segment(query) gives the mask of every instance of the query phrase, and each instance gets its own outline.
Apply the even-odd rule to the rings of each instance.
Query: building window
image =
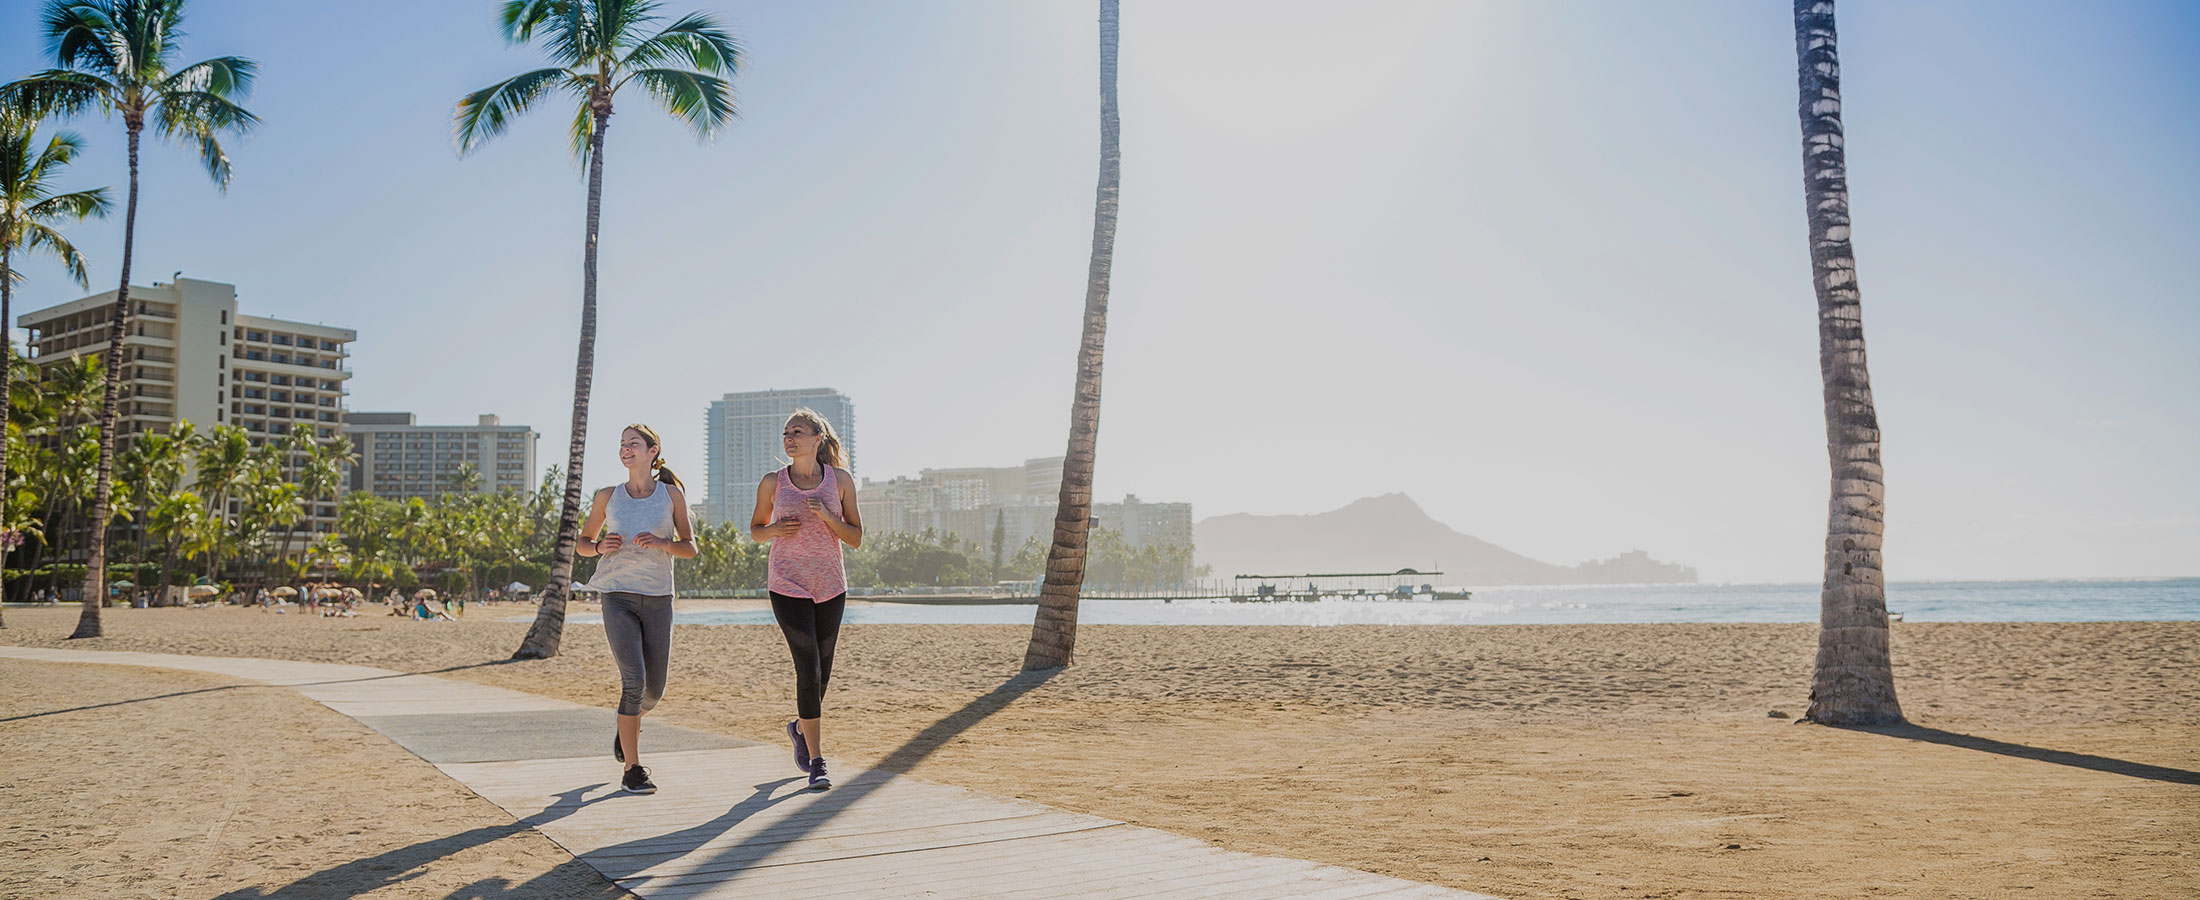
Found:
[[[227,326],[229,323],[228,310],[222,310],[220,313],[220,324]]]

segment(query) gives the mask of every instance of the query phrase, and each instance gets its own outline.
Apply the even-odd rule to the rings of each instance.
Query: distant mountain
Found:
[[[1195,552],[1197,563],[1213,566],[1213,577],[1225,579],[1239,574],[1271,574],[1387,572],[1403,568],[1442,570],[1444,583],[1465,586],[1616,583],[1693,583],[1697,578],[1693,568],[1655,561],[1639,550],[1611,559],[1564,567],[1535,560],[1459,532],[1429,517],[1411,498],[1399,492],[1359,500],[1333,511],[1311,515],[1258,516],[1244,513],[1209,517],[1195,524]]]

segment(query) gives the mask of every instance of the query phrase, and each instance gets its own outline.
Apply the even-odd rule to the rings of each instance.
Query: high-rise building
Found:
[[[464,466],[473,465],[473,492],[488,494],[531,490],[534,486],[538,433],[525,425],[502,425],[496,415],[480,415],[476,425],[419,425],[414,414],[406,412],[356,412],[348,415],[346,429],[359,455],[350,475],[349,489],[389,499],[434,498],[459,489]]]
[[[325,440],[342,432],[350,369],[346,366],[353,330],[239,313],[235,285],[180,277],[169,283],[131,287],[132,320],[124,340],[117,452],[139,434],[164,431],[178,422],[192,422],[203,434],[222,424],[242,427],[256,448],[302,424]],[[30,360],[43,367],[107,350],[115,293],[110,291],[21,315],[15,323],[29,332]],[[298,529],[324,532],[334,526],[334,501],[316,503]]]
[[[714,522],[748,521],[755,502],[755,488],[764,476],[789,462],[782,453],[782,429],[789,414],[806,406],[826,417],[839,437],[853,473],[857,458],[853,401],[847,396],[829,388],[805,389],[728,393],[710,405],[707,418],[707,517]]]

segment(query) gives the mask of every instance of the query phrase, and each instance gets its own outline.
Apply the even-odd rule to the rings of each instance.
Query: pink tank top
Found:
[[[806,500],[815,498],[837,514],[842,506],[837,474],[831,467],[824,468],[822,482],[814,489],[805,492],[795,486],[789,468],[784,467],[777,472],[778,486],[773,499],[772,522],[792,517],[802,520],[802,527],[793,535],[771,541],[768,557],[768,590],[779,594],[825,602],[847,591],[841,541],[829,528],[818,522],[816,514],[809,510]]]

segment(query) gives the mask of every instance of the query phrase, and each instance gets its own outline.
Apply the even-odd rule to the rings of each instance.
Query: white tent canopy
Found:
[[[524,583],[516,581],[504,587],[504,590],[511,593],[527,593],[533,590],[530,586]]]

